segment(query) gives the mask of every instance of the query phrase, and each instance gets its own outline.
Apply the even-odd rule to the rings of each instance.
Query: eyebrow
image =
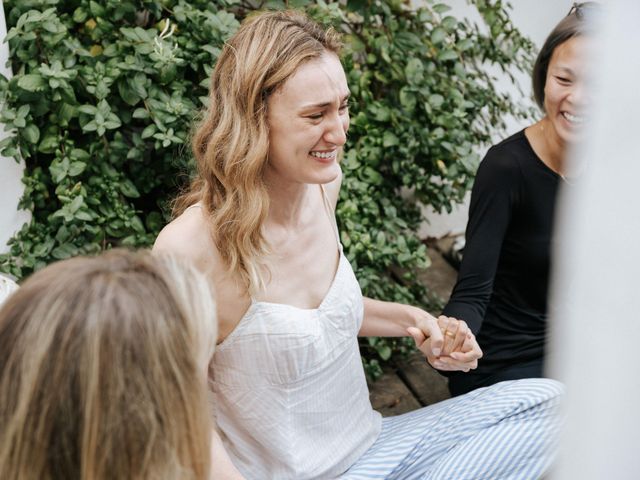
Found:
[[[564,66],[558,66],[554,68],[554,71],[560,71],[568,74],[573,76],[575,73],[571,68]]]
[[[324,108],[332,104],[332,102],[324,102],[322,103],[303,105],[300,110],[304,110],[316,108]],[[351,95],[351,92],[349,92],[341,99],[341,103],[343,103],[349,99]]]

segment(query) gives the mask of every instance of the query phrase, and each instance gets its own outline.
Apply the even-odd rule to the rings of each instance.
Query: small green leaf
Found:
[[[45,153],[53,153],[58,146],[59,137],[57,131],[48,133],[44,136],[38,147],[38,151]]]
[[[120,183],[119,187],[122,194],[127,197],[132,198],[137,198],[141,195],[135,186],[130,180],[127,179]]]
[[[79,175],[86,169],[87,164],[83,162],[79,161],[75,161],[70,164],[68,172],[68,175],[72,177]]]
[[[75,256],[78,252],[78,248],[74,245],[70,243],[65,243],[53,249],[51,253],[52,257],[56,259],[60,260],[68,258]]]
[[[46,82],[40,75],[34,74],[27,74],[19,78],[17,83],[19,87],[27,91],[36,92],[44,90],[46,86]]]
[[[447,33],[444,29],[440,27],[436,27],[432,32],[430,37],[432,42],[437,45],[443,42],[447,35]]]
[[[40,132],[37,126],[33,124],[28,125],[28,126],[21,130],[21,133],[24,138],[31,143],[34,144],[38,143],[40,136]]]
[[[389,147],[394,146],[399,144],[399,140],[397,136],[392,132],[388,130],[384,132],[383,137],[383,146],[385,147]]]

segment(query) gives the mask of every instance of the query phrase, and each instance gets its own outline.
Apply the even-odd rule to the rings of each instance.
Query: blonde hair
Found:
[[[214,302],[210,285],[201,274],[169,257],[153,257],[148,253],[112,251],[98,257],[69,259],[49,266],[33,275],[9,298],[0,311],[0,478],[23,479],[204,479],[209,477],[212,427],[207,381],[206,363],[213,352],[217,329]]]
[[[238,275],[251,293],[264,287],[262,275],[263,258],[269,252],[261,230],[269,209],[269,198],[263,182],[263,174],[269,153],[269,131],[267,119],[267,102],[270,95],[284,84],[303,63],[316,59],[326,52],[339,53],[341,46],[338,33],[331,29],[325,30],[302,13],[294,11],[264,12],[247,18],[222,50],[211,78],[209,106],[194,135],[193,148],[198,173],[189,190],[177,199],[174,208],[174,216],[180,215],[189,205],[199,202],[203,204],[211,220],[212,235],[221,255],[229,270]]]

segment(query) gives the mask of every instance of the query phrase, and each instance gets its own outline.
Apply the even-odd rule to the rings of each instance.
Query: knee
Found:
[[[563,384],[556,380],[545,378],[532,378],[517,380],[504,383],[509,383],[508,389],[519,393],[519,395],[524,396],[530,399],[535,399],[537,403],[541,403],[550,402],[555,403],[561,400],[565,392],[565,388]]]

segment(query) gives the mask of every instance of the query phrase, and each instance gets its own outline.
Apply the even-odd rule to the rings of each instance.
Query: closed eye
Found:
[[[562,84],[565,85],[571,84],[571,79],[565,77],[557,76],[556,77],[557,81]]]

